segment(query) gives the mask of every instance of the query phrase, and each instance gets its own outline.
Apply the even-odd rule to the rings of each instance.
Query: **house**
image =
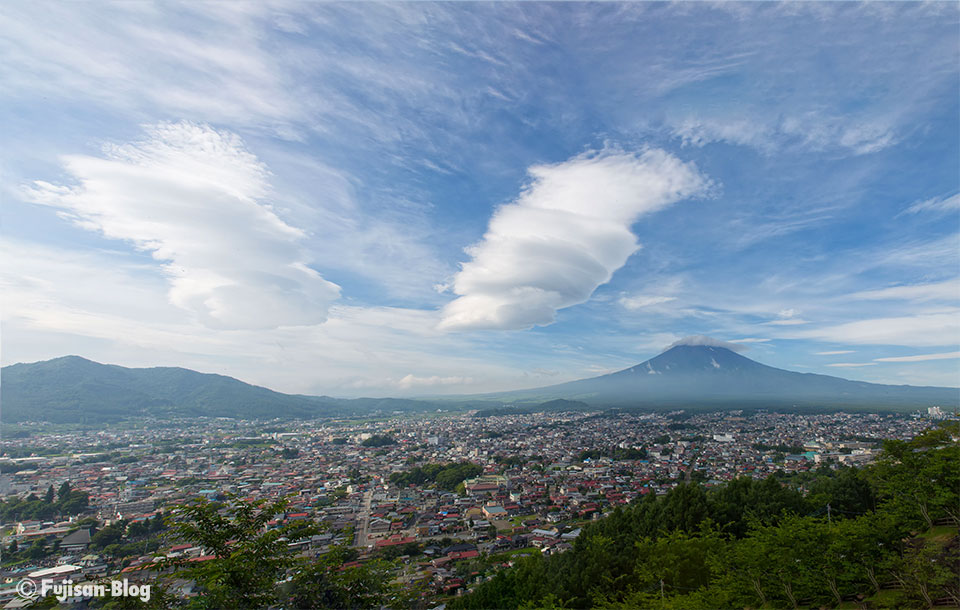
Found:
[[[85,551],[90,542],[91,538],[89,529],[81,529],[69,534],[62,539],[60,548],[65,553],[81,553]]]
[[[60,565],[58,566],[39,570],[29,573],[28,577],[35,582],[41,582],[44,580],[49,580],[57,584],[62,581],[82,574],[82,567],[75,565]]]
[[[507,517],[507,512],[502,506],[496,505],[483,506],[483,512],[484,516],[488,519],[503,519]]]
[[[107,571],[107,564],[97,555],[93,554],[89,554],[82,557],[77,563],[77,565],[81,566],[85,575],[88,577],[96,577],[105,576]]]

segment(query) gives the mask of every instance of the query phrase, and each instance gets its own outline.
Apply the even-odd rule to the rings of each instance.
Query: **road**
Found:
[[[360,548],[366,548],[368,543],[369,529],[372,501],[373,491],[372,488],[364,492],[361,510],[359,517],[359,522],[360,526],[357,533],[354,546]]]

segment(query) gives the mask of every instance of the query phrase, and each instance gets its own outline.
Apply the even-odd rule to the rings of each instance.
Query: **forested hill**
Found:
[[[867,607],[928,607],[939,599],[954,607],[960,604],[960,542],[957,537],[960,501],[960,447],[943,428],[923,435],[910,442],[889,441],[880,462],[863,469],[819,470],[790,480],[771,477],[759,482],[744,477],[707,491],[698,485],[680,485],[661,498],[651,496],[585,526],[570,551],[545,557],[538,555],[518,560],[515,567],[504,569],[466,595],[450,601],[450,610],[501,608],[705,608],[833,608],[860,598]],[[809,489],[805,496],[798,490],[801,484]]]
[[[339,399],[328,397],[284,394],[222,375],[206,374],[178,367],[131,368],[99,363],[76,356],[68,356],[47,361],[2,367],[3,420],[7,422],[34,421],[93,424],[137,417],[224,417],[254,419],[308,418],[346,414],[434,409],[436,405],[428,402],[402,399]]]

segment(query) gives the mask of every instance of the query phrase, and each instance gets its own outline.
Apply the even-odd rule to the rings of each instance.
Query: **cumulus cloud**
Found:
[[[234,134],[218,131],[208,126],[184,122],[160,124],[146,128],[146,138],[133,144],[106,147],[103,157],[69,156],[62,158],[67,171],[78,183],[68,187],[38,181],[25,190],[30,201],[59,209],[62,217],[108,238],[126,241],[160,261],[169,285],[168,298],[174,305],[193,312],[202,323],[213,328],[262,328],[323,323],[329,306],[339,295],[339,288],[308,266],[299,243],[305,233],[283,221],[266,201],[269,195],[268,171]]]
[[[742,352],[748,349],[746,345],[719,340],[705,335],[692,335],[679,340],[669,345],[666,349],[670,349],[679,346],[699,346],[718,347],[728,349],[737,352]]]
[[[459,297],[444,308],[441,328],[453,330],[484,329],[521,329],[553,322],[556,310],[585,302],[597,287],[607,282],[640,246],[630,228],[642,215],[659,210],[679,200],[704,193],[709,184],[692,163],[685,163],[662,150],[650,149],[638,154],[607,149],[575,157],[565,162],[529,168],[531,182],[514,202],[501,206],[494,214],[482,241],[466,249],[471,258],[455,276],[451,290]]]

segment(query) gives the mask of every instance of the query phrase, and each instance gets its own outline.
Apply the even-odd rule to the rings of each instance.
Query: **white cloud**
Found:
[[[907,300],[919,302],[937,300],[947,300],[955,302],[960,300],[960,278],[956,278],[937,283],[894,286],[881,289],[860,292],[849,295],[847,298],[865,300]]]
[[[638,295],[631,297],[624,296],[620,298],[619,302],[624,308],[632,311],[651,306],[676,300],[677,297],[644,295]]]
[[[809,322],[806,320],[798,318],[787,318],[766,322],[765,324],[776,326],[792,326],[808,324]]]
[[[747,346],[741,345],[734,342],[727,342],[703,335],[696,335],[683,338],[669,345],[666,349],[670,349],[679,346],[698,346],[719,347],[731,350],[737,352],[742,352],[748,349]]]
[[[473,378],[456,376],[450,377],[433,376],[425,377],[420,377],[409,374],[399,380],[396,385],[400,388],[405,389],[420,387],[452,386],[468,385],[473,383]]]
[[[877,152],[895,144],[897,140],[892,120],[880,119],[867,119],[851,122],[849,117],[828,116],[818,112],[797,112],[787,117],[775,116],[759,116],[763,112],[753,112],[747,117],[735,115],[726,117],[705,115],[683,117],[671,121],[672,134],[681,139],[684,145],[701,147],[713,142],[721,142],[754,148],[763,153],[770,154],[777,149],[796,145],[816,151],[831,150],[856,155],[862,155]]]
[[[933,239],[919,239],[889,247],[878,253],[877,257],[869,261],[869,267],[920,268],[927,272],[932,269],[941,268],[955,270],[957,263],[958,244],[960,244],[960,233],[954,233]]]
[[[743,338],[739,339],[730,340],[729,343],[739,344],[766,343],[772,340],[768,338]]]
[[[873,362],[867,363],[834,363],[828,364],[826,365],[832,367],[845,368],[855,368],[871,366],[875,366],[877,364]]]
[[[640,247],[630,227],[638,218],[684,198],[704,193],[709,184],[692,163],[685,163],[663,151],[654,149],[635,154],[606,149],[601,152],[581,155],[562,163],[530,167],[531,182],[514,202],[500,207],[494,214],[482,241],[466,250],[471,258],[454,277],[453,290],[459,297],[445,307],[441,324],[444,329],[519,329],[552,323],[556,310],[585,302],[597,287],[609,281],[613,273]]]
[[[300,245],[305,233],[280,219],[266,200],[270,193],[267,168],[245,149],[238,136],[193,123],[166,123],[147,128],[147,139],[128,145],[108,147],[103,158],[71,155],[63,159],[67,171],[79,182],[74,186],[58,186],[38,181],[25,192],[31,201],[62,210],[61,215],[86,229],[102,233],[105,237],[129,242],[161,262],[169,284],[169,299],[173,304],[193,312],[206,325],[217,328],[262,328],[323,323],[330,303],[339,297],[339,289],[308,266]]]
[[[2,296],[3,364],[43,360],[73,353],[101,362],[135,366],[182,366],[203,372],[220,373],[285,392],[338,395],[408,396],[417,394],[468,393],[513,389],[562,382],[583,377],[586,362],[611,360],[544,349],[542,355],[528,352],[521,360],[512,349],[503,350],[473,340],[469,335],[437,331],[438,311],[388,307],[330,306],[328,321],[322,325],[224,331],[206,327],[164,298],[169,287],[161,269],[144,256],[121,251],[77,250],[8,238],[0,241],[0,292]],[[436,377],[438,383],[425,392],[426,385],[416,383]],[[556,372],[548,378],[535,371],[548,366]],[[410,387],[399,387],[399,381],[412,374]],[[463,384],[451,384],[458,377]]]
[[[754,120],[734,118],[727,120],[719,120],[706,117],[695,118],[688,117],[679,121],[673,129],[673,134],[681,139],[684,145],[701,147],[712,142],[719,141],[756,148],[763,151],[770,151],[773,147],[772,139],[774,135],[768,127]]]
[[[840,355],[845,354],[854,353],[854,350],[835,350],[831,351],[826,351],[816,352],[815,355]]]
[[[960,210],[960,192],[953,195],[937,197],[917,202],[913,204],[903,212],[913,214],[923,212],[927,212],[942,213]]]
[[[795,331],[790,338],[811,338],[847,344],[891,345],[930,347],[960,344],[960,310],[953,310],[949,312],[922,314],[910,316],[869,319],[812,329],[806,329]]]
[[[933,360],[956,359],[960,358],[960,350],[952,352],[929,354],[910,356],[877,358],[873,361],[880,362],[920,362]]]

